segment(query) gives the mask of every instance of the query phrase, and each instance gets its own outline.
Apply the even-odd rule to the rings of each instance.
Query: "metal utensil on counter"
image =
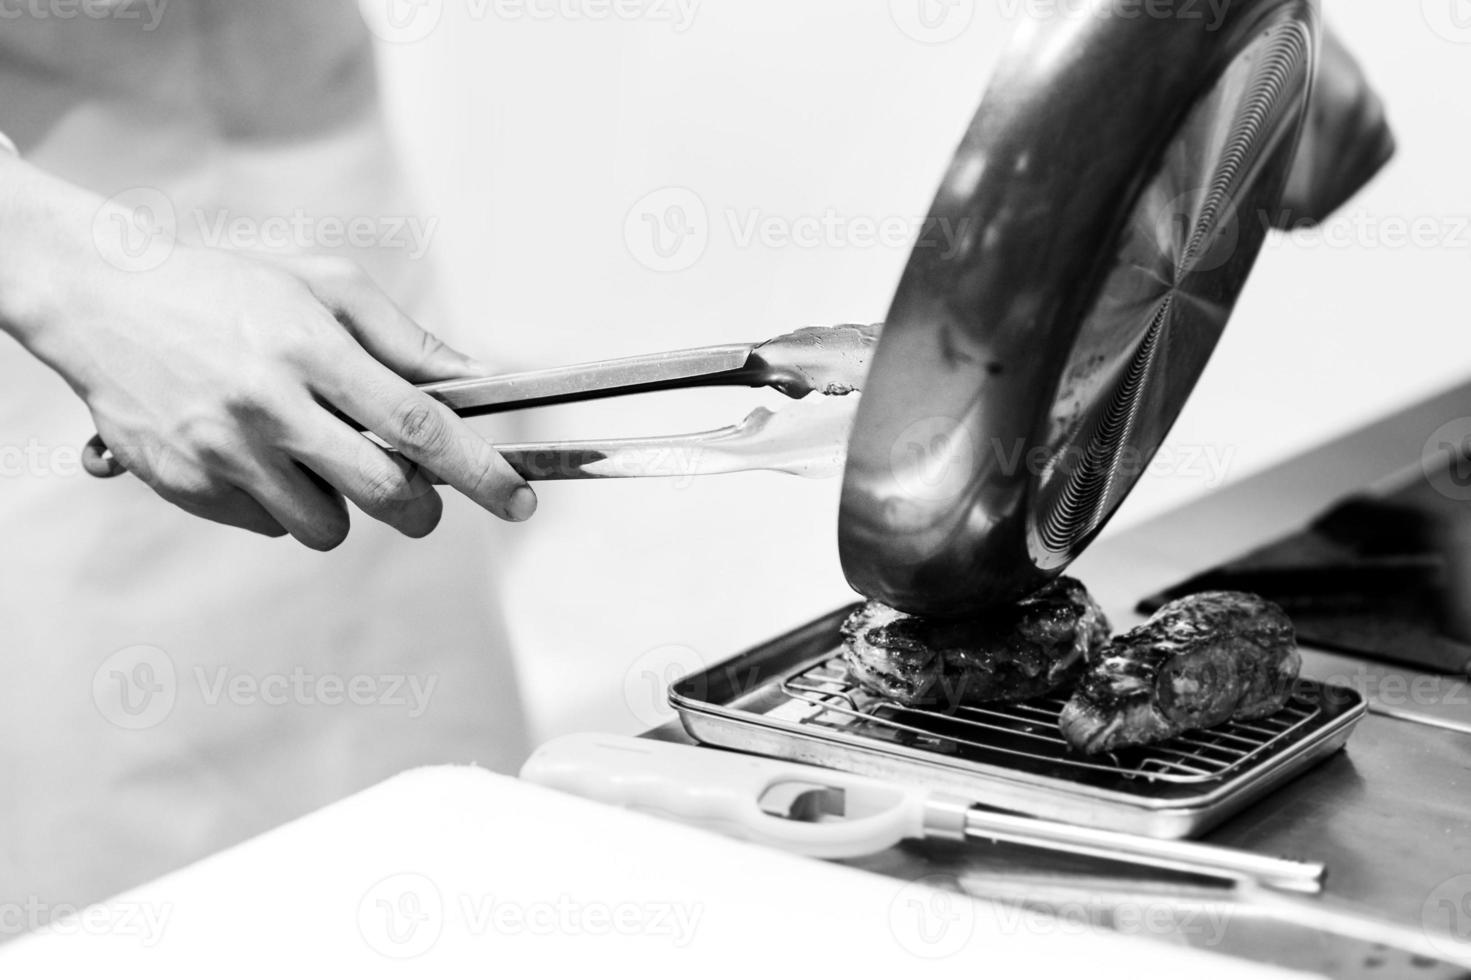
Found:
[[[1162,840],[976,809],[974,801],[913,786],[766,758],[647,740],[603,735],[572,735],[553,740],[536,751],[520,773],[524,780],[591,799],[697,825],[732,836],[817,857],[854,858],[877,853],[909,839],[991,840],[1299,893],[1320,891],[1324,866],[1188,842]]]
[[[712,386],[767,387],[799,401],[814,393],[832,399],[861,391],[881,326],[842,325],[804,328],[763,342],[723,345],[638,356],[500,376],[431,383],[419,388],[465,418],[629,394]],[[707,432],[683,435],[497,447],[526,479],[540,480],[708,475],[762,469],[815,477],[841,474],[854,405],[784,413],[759,408],[739,424]],[[83,466],[93,477],[112,478],[126,470],[96,435],[84,447]]]

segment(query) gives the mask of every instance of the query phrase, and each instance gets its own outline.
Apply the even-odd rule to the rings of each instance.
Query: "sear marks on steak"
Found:
[[[958,705],[1033,698],[1057,691],[1077,680],[1085,663],[1107,640],[1111,629],[1102,610],[1079,582],[1063,577],[1016,604],[971,620],[949,621],[912,617],[874,601],[852,615],[843,626],[844,656],[852,680],[864,688],[908,706],[952,709]]]
[[[1116,639],[1101,651],[1061,715],[1061,732],[1075,749],[1090,754],[1156,743],[1188,731],[1216,726],[1233,719],[1246,720],[1270,716],[1285,707],[1302,664],[1292,623],[1279,607],[1257,596],[1232,592],[1209,592],[1167,603],[1146,623]]]

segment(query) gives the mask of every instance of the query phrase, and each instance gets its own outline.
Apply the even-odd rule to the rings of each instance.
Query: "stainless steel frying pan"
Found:
[[[761,468],[811,475],[845,472],[838,539],[844,571],[857,591],[915,614],[961,615],[1026,594],[1060,573],[1091,542],[1140,478],[1182,409],[1231,314],[1269,230],[1322,220],[1376,173],[1394,151],[1382,109],[1346,49],[1321,35],[1317,0],[1234,0],[1216,21],[1201,17],[1195,3],[1081,0],[1020,28],[955,156],[910,259],[883,331],[851,327],[802,331],[762,344],[743,344],[428,387],[429,392],[465,416],[617,394],[710,384],[768,385],[795,397],[863,392],[854,420],[851,398],[779,415],[760,409],[739,426],[686,436],[503,447],[509,461],[530,479],[681,476]],[[122,472],[99,439],[83,455],[89,471],[101,477]]]
[[[1008,51],[941,187],[893,303],[851,436],[839,530],[842,565],[856,590],[915,614],[958,615],[1029,593],[1063,570],[1091,542],[1140,478],[1185,404],[1234,308],[1270,228],[1322,218],[1379,168],[1393,149],[1380,111],[1346,52],[1334,43],[1322,100],[1311,101],[1321,33],[1316,0],[1237,0],[1218,25],[1183,16],[1148,16],[1128,0],[1091,0],[1074,13],[1026,23]],[[1292,172],[1305,132],[1311,145],[1299,175]],[[961,248],[926,249],[944,231]]]

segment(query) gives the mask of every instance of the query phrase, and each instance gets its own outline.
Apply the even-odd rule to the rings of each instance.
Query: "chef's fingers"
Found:
[[[472,358],[456,350],[418,325],[355,263],[337,258],[320,258],[300,268],[310,289],[367,351],[402,377],[420,383],[486,375],[489,370]]]
[[[193,516],[268,537],[279,538],[287,535],[287,530],[251,496],[237,487],[221,493],[212,495],[205,500],[180,496],[164,490],[156,490],[161,497]]]
[[[314,381],[319,395],[412,460],[498,517],[515,522],[526,521],[535,513],[537,500],[533,490],[493,447],[447,408],[362,352],[343,349]]]
[[[319,410],[320,424],[309,439],[289,449],[301,464],[334,487],[369,516],[389,525],[410,538],[424,538],[437,527],[442,515],[443,501],[418,464],[395,454],[391,454],[326,412]]]
[[[350,519],[346,505],[341,495],[304,470],[291,459],[283,457],[275,461],[262,463],[253,480],[243,488],[298,542],[317,551],[331,551],[345,541],[350,529]]]
[[[213,522],[274,538],[283,536],[288,532],[258,502],[223,473],[209,470],[191,455],[167,448],[129,439],[102,424],[98,430],[109,432],[108,446],[118,462],[143,480],[159,497],[192,515]]]

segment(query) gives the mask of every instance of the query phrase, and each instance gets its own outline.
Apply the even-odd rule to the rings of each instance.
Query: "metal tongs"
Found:
[[[422,389],[465,417],[635,393],[712,386],[768,387],[797,401],[813,394],[830,397],[845,396],[861,391],[881,327],[875,326],[808,327],[764,342],[726,345],[647,355],[506,376],[428,385]],[[670,436],[496,447],[517,471],[529,480],[699,476],[767,469],[813,478],[841,475],[854,404],[825,401],[778,412],[759,407],[738,424],[706,432]]]
[[[713,386],[769,387],[797,401],[810,395],[843,396],[861,391],[881,327],[875,326],[808,327],[764,342],[725,345],[653,354],[501,376],[434,383],[419,388],[465,418],[636,393]],[[831,396],[818,403],[777,412],[760,407],[736,425],[694,434],[496,447],[527,480],[698,476],[766,469],[814,478],[841,474],[855,407],[852,401]],[[83,451],[86,471],[104,479],[125,471],[98,436]]]

